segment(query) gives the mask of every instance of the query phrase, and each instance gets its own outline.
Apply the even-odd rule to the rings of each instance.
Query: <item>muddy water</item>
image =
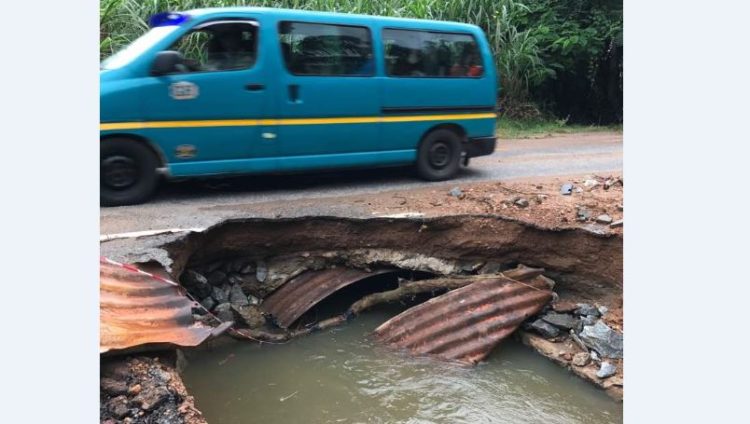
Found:
[[[398,310],[377,310],[360,316],[345,326],[299,339],[286,344],[257,346],[239,342],[210,349],[186,352],[189,364],[183,375],[188,390],[196,397],[196,405],[205,415],[209,423],[536,423],[622,423],[622,405],[529,349],[514,341],[508,341],[495,350],[486,362],[475,368],[465,368],[423,359],[410,358],[384,350],[366,339],[368,333]]]

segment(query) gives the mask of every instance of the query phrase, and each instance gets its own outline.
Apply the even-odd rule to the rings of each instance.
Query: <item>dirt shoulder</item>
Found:
[[[568,228],[583,227],[592,231],[622,233],[622,227],[618,221],[623,221],[623,182],[621,174],[579,175],[559,177],[531,178],[506,182],[443,183],[423,188],[404,190],[393,190],[377,193],[293,201],[286,204],[285,208],[296,210],[302,216],[306,210],[317,210],[317,205],[329,202],[336,205],[358,211],[357,216],[421,216],[430,217],[475,214],[497,215],[532,223],[545,228]],[[286,217],[286,213],[274,213],[277,209],[276,202],[254,204],[253,213],[260,216]],[[561,194],[561,186],[571,184],[570,194]],[[600,215],[607,215],[612,222],[607,223],[607,218]]]

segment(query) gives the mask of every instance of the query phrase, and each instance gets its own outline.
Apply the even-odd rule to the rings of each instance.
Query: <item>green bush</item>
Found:
[[[205,7],[246,6],[261,6],[467,22],[480,26],[487,34],[501,80],[500,101],[509,116],[515,118],[559,117],[572,122],[593,123],[622,122],[622,2],[601,0],[383,0],[379,1],[345,0],[100,0],[100,52],[102,59],[136,38],[148,29],[147,20],[150,15],[165,11],[178,11]]]

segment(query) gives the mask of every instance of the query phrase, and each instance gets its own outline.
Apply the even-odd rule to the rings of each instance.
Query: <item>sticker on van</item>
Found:
[[[199,94],[199,89],[197,85],[190,82],[183,81],[179,82],[176,82],[170,85],[170,95],[173,99],[180,100],[185,100],[197,98]]]

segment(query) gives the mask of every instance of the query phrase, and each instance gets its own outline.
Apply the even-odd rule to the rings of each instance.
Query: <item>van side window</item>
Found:
[[[181,53],[184,58],[182,72],[201,72],[234,70],[250,68],[254,64],[257,57],[257,26],[248,22],[240,22],[224,21],[202,25],[184,35],[174,44],[169,48]]]
[[[285,63],[288,70],[295,75],[340,76],[370,76],[374,74],[374,61],[370,31],[367,27],[293,22],[286,21],[280,23],[279,32],[281,47]]]
[[[427,31],[391,29],[383,29],[383,42],[385,50],[386,72],[388,76],[405,77],[479,77],[483,75],[484,69],[478,46],[474,37],[468,34]]]

